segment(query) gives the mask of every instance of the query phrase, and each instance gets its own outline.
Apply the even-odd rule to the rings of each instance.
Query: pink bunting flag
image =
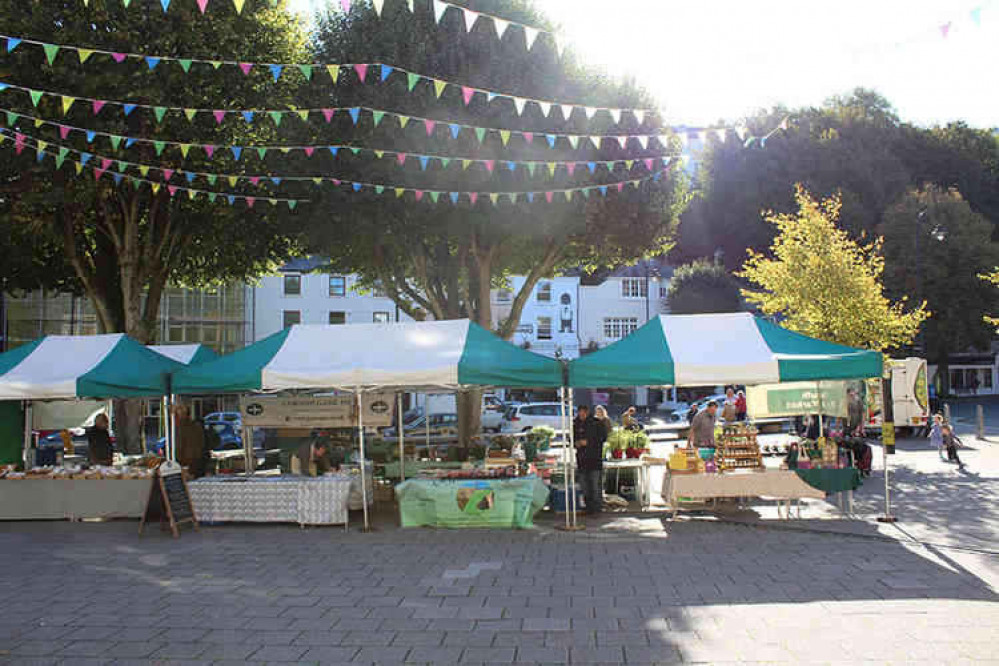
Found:
[[[15,133],[15,150],[16,154],[20,155],[23,150],[25,146],[25,136],[19,133]]]
[[[100,180],[101,176],[105,173],[106,170],[102,168],[96,167],[95,167],[94,171],[95,181]]]
[[[200,11],[203,15],[205,13],[208,2],[208,0],[197,0],[197,4]]]
[[[68,136],[70,132],[70,127],[63,125],[58,125],[60,137],[65,140]]]
[[[203,148],[206,154],[209,158],[212,158],[216,147],[213,145],[202,145]]]
[[[254,176],[249,178],[250,183],[255,186],[259,184],[260,180],[260,178],[256,176]]]
[[[255,203],[255,197],[245,197],[245,200],[248,208],[253,208],[253,207]]]
[[[462,93],[464,100],[465,106],[469,105],[470,102],[474,95],[476,91],[470,87],[462,86]]]
[[[942,36],[945,40],[947,38],[953,22],[949,22],[944,24],[939,27]]]
[[[421,201],[425,192],[422,190],[416,190],[415,193],[416,201]]]
[[[532,132],[523,132],[522,134],[524,138],[527,143],[531,143],[533,140],[533,136],[534,136]]]
[[[227,112],[223,110],[214,110],[212,113],[218,125],[222,123]]]
[[[334,178],[332,179],[331,180],[332,184],[338,186],[342,184],[342,181],[338,179]]]
[[[644,163],[647,169],[647,170],[652,171],[653,169],[653,160],[652,158],[648,158],[643,160]]]
[[[114,60],[119,64],[123,62],[126,58],[126,54],[122,53],[114,52],[111,55]]]
[[[165,182],[170,180],[175,172],[173,169],[162,169],[163,179]]]
[[[569,176],[572,176],[576,167],[576,163],[572,162],[567,162],[566,165],[568,172]]]
[[[110,159],[106,158],[102,158],[101,161],[101,168],[105,170],[107,170],[111,165],[113,161]]]
[[[617,188],[618,192],[623,192],[624,187],[625,183],[623,182],[621,182],[617,184]]]
[[[470,192],[469,195],[470,200],[472,205],[473,205],[477,202],[478,194],[479,193],[474,192]]]
[[[553,192],[548,190],[545,194],[546,201],[551,204],[553,200]]]
[[[492,173],[494,169],[495,164],[495,160],[485,160],[484,163],[486,168],[489,173]]]
[[[304,151],[307,156],[307,157],[311,157],[314,153],[315,149],[314,147],[306,147],[305,146]]]
[[[253,67],[253,63],[247,63],[239,63],[239,67],[242,72],[246,75],[248,75]]]
[[[178,187],[173,185],[168,185],[167,188],[168,192],[171,197],[175,195],[178,189]]]
[[[327,122],[331,121],[335,113],[335,109],[326,108],[321,110],[322,114]]]
[[[354,68],[361,82],[365,82],[366,75],[368,67],[368,64],[355,64]]]
[[[407,153],[397,153],[396,156],[397,161],[400,166],[404,165],[406,161],[407,157]]]
[[[351,8],[351,0],[340,0],[340,3],[344,12],[345,13],[349,13]]]
[[[105,105],[107,102],[100,100],[93,100],[92,105],[93,115],[97,115]]]
[[[426,130],[427,135],[430,136],[433,132],[436,125],[436,122],[432,120],[425,120],[424,122]]]

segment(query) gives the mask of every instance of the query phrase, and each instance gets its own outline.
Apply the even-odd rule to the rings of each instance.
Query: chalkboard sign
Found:
[[[159,520],[165,529],[167,524],[175,537],[179,537],[178,524],[191,523],[197,531],[198,525],[182,470],[176,463],[166,462],[159,467],[150,489],[150,493],[139,528],[140,535],[146,522]]]

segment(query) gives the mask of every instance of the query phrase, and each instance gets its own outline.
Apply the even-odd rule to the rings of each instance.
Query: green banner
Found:
[[[827,416],[847,418],[847,389],[858,382],[834,381],[830,382],[798,382],[747,387],[747,406],[749,414],[755,418],[780,417],[822,413]]]

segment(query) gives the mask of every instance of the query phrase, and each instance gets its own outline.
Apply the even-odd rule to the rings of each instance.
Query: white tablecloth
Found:
[[[321,524],[347,524],[351,489],[355,481],[359,484],[359,479],[345,475],[313,477],[240,478],[222,479],[217,477],[199,479],[188,484],[197,519],[203,522],[282,522],[316,525]]]
[[[29,520],[107,518],[118,517],[139,518],[143,513],[152,482],[152,478],[142,479],[38,479],[0,480],[0,520]]]

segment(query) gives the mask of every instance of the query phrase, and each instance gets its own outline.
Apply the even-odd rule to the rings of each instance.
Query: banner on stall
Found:
[[[296,396],[282,397],[260,396],[244,396],[239,400],[244,426],[296,428],[349,428],[358,426],[356,397],[353,393],[333,396]],[[364,414],[363,422],[366,427],[379,427],[391,425],[393,412],[394,393],[365,393],[362,399]]]
[[[856,382],[836,381],[818,382],[798,382],[753,386],[746,387],[747,412],[754,418],[761,418],[795,416],[821,413],[826,416],[847,418],[847,388]]]

